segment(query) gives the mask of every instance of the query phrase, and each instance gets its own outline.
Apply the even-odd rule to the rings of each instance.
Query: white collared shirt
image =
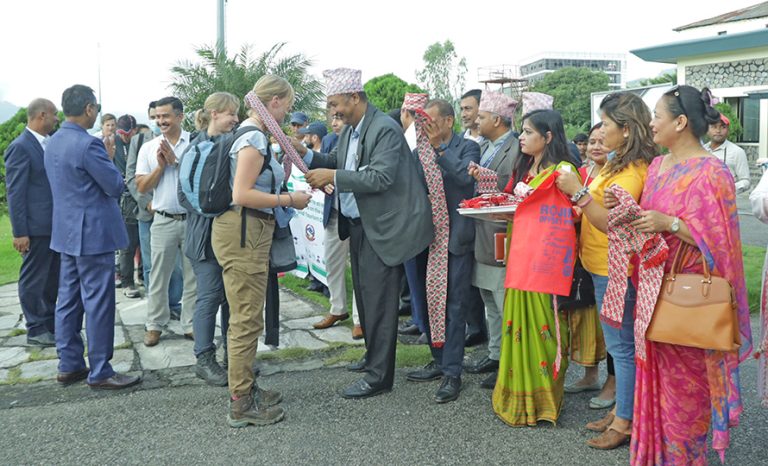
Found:
[[[417,140],[417,136],[414,123],[411,123],[404,133],[405,138],[410,150],[412,151],[416,149],[418,143]]]
[[[471,130],[467,129],[464,134],[463,137],[466,139],[472,140],[478,144],[482,144],[482,143],[485,139],[484,137],[479,135],[479,133],[477,137],[471,135]]]
[[[172,214],[186,213],[185,209],[179,204],[177,195],[178,173],[178,164],[174,166],[166,165],[158,183],[153,192],[152,208]],[[143,144],[137,157],[136,175],[150,175],[158,166],[156,154],[161,142],[165,138],[161,135],[148,141]],[[171,145],[178,161],[189,144],[190,133],[182,130],[176,145]]]
[[[750,172],[747,157],[745,151],[737,145],[726,139],[717,149],[712,149],[710,141],[704,146],[706,150],[725,163],[732,175],[735,181],[735,186],[738,192],[742,192],[748,190],[750,186]]]
[[[47,142],[48,137],[40,134],[33,130],[29,127],[27,126],[26,128],[37,140],[40,144],[43,149],[45,149]]]

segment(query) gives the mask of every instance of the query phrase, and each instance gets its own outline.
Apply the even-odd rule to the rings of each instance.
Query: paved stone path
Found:
[[[116,293],[116,304],[114,355],[111,363],[116,371],[141,373],[194,365],[193,342],[185,339],[179,321],[171,321],[157,346],[149,348],[143,345],[144,328],[147,304],[146,299],[127,299],[119,288]],[[26,345],[25,324],[18,299],[16,283],[0,287],[0,384],[24,382],[28,383],[55,379],[58,361],[55,348],[42,348]],[[281,314],[280,347],[276,348],[265,345],[262,337],[257,351],[261,354],[289,348],[323,349],[335,344],[363,345],[362,340],[352,340],[350,328],[343,326],[337,326],[324,330],[314,330],[311,325],[325,312],[321,307],[301,300],[282,288],[280,292]],[[311,369],[323,366],[322,361],[316,361],[298,369]],[[274,366],[265,370],[265,374],[282,370]],[[219,347],[221,341],[220,330],[217,325],[216,338]],[[219,361],[223,351],[219,348]]]

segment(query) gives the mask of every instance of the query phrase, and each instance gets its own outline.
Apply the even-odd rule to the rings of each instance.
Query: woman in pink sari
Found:
[[[702,260],[706,260],[713,274],[728,279],[736,293],[742,345],[738,354],[647,341],[647,359],[637,361],[633,430],[631,441],[631,463],[637,465],[664,464],[707,464],[707,435],[711,426],[713,447],[723,460],[729,441],[729,428],[737,425],[742,408],[740,393],[738,364],[751,353],[751,336],[734,182],[726,166],[708,153],[701,145],[700,138],[720,115],[711,106],[711,95],[707,89],[701,92],[691,86],[676,86],[662,97],[656,105],[651,124],[655,142],[669,149],[669,154],[655,159],[650,166],[641,201],[643,216],[633,224],[641,232],[662,232],[671,250],[664,271],[669,272],[676,252],[683,242],[693,245],[701,250],[684,259],[683,273],[702,273]]]

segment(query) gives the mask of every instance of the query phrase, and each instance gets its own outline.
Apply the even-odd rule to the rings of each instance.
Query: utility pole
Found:
[[[100,46],[100,42],[97,42],[97,67],[98,89],[98,100],[100,105],[103,105],[102,97],[101,84],[101,66],[100,55],[101,51]],[[101,115],[101,110],[98,114]]]
[[[225,8],[226,0],[217,0],[217,40],[216,47],[218,54],[226,54],[225,26]]]

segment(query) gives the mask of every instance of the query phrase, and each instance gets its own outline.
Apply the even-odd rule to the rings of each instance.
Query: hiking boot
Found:
[[[260,407],[254,400],[253,395],[245,395],[236,400],[230,398],[230,411],[228,417],[228,422],[231,428],[240,428],[248,426],[249,424],[253,425],[262,426],[272,424],[279,422],[284,419],[285,411],[280,407]]]
[[[228,373],[216,362],[215,349],[201,354],[197,358],[197,362],[195,368],[195,372],[198,377],[206,381],[209,385],[218,386],[226,386],[228,382]]]
[[[281,402],[283,398],[281,393],[277,391],[264,389],[260,388],[257,384],[254,384],[253,394],[253,398],[256,403],[262,408],[266,408],[275,406]]]

